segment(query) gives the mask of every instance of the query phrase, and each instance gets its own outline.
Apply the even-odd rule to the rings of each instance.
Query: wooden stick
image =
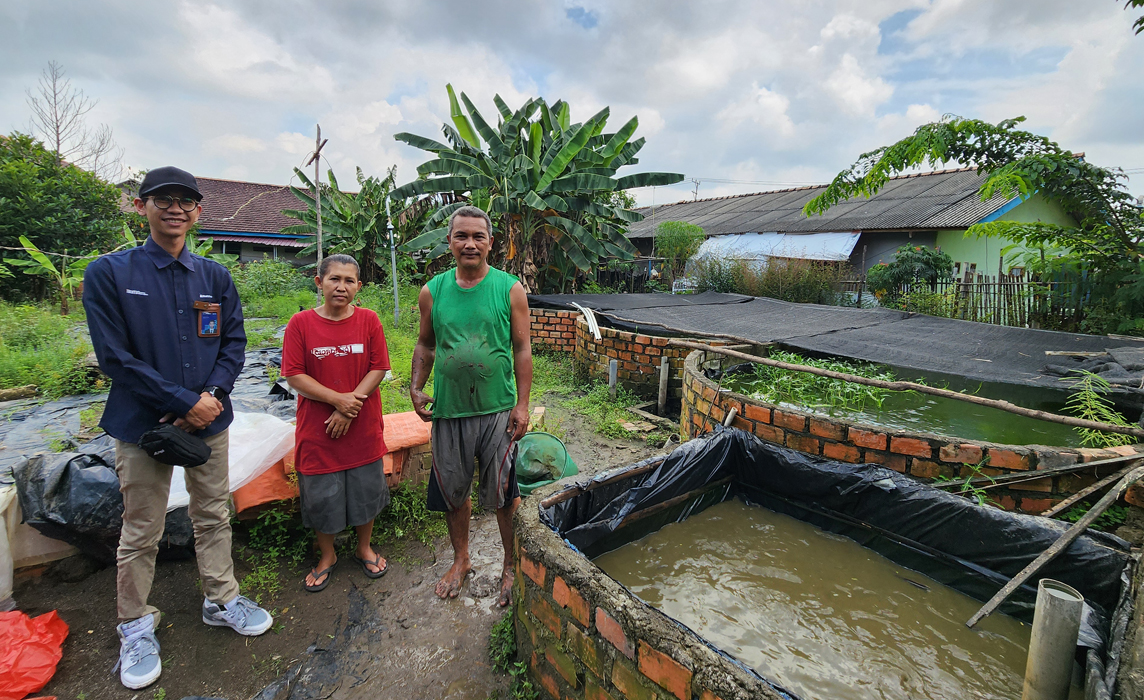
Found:
[[[1118,499],[1120,495],[1130,484],[1144,476],[1144,466],[1138,466],[1122,477],[1118,483],[1079,520],[1063,534],[1046,550],[1017,574],[979,610],[970,619],[965,625],[972,628],[982,619],[996,610],[1017,588],[1023,584],[1046,564],[1051,561],[1082,535],[1093,522]]]
[[[720,480],[708,484],[660,503],[629,514],[621,522],[617,529],[631,523],[645,518],[684,502],[692,498],[703,495],[711,491],[730,483],[733,477],[726,477]]]
[[[1041,513],[1043,517],[1052,517],[1068,508],[1094,492],[1106,487],[1120,479],[1130,470],[1134,467],[1140,465],[1140,461],[1137,460],[1120,470],[1111,474],[1071,496],[1055,506]]]
[[[991,399],[906,381],[889,381],[874,379],[803,365],[787,363],[751,355],[734,350],[678,339],[670,339],[669,345],[707,351],[786,370],[803,372],[834,379],[896,391],[913,391],[990,407],[1028,417],[1075,427],[1129,435],[1144,440],[1144,429],[1132,426],[1123,426],[1056,414],[1017,406],[1007,401]]]
[[[1141,459],[1141,455],[1136,454],[1081,463],[999,475],[995,477],[984,476],[980,477],[971,477],[954,480],[933,482],[929,485],[939,488],[945,488],[959,486],[968,483],[975,485],[996,483],[1001,484],[1013,481],[1022,481],[1027,474],[1032,479],[1061,475],[1103,466],[1108,466]]]
[[[579,495],[620,480],[640,475],[653,470],[662,464],[668,455],[664,455],[642,465],[623,470],[602,481],[591,481],[586,487],[574,486],[552,495],[541,501],[540,508],[546,508],[561,503]]]

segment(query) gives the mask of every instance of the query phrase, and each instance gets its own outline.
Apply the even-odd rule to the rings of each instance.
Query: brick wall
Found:
[[[580,316],[579,312],[559,310],[539,309],[530,309],[531,319],[531,339],[534,347],[539,345],[551,350],[572,353],[575,346],[575,320]]]
[[[614,359],[618,361],[618,380],[621,385],[641,396],[653,397],[658,394],[659,378],[661,358],[665,356],[669,358],[670,371],[668,383],[668,397],[679,399],[683,393],[683,366],[690,349],[668,346],[669,338],[624,331],[604,327],[600,327],[601,339],[597,342],[583,318],[578,318],[575,323],[576,333],[574,359],[591,378],[607,381],[609,360]],[[727,341],[717,340],[695,339],[713,346],[727,345]]]
[[[743,700],[780,700],[772,688],[707,647],[698,636],[679,627],[663,614],[636,599],[539,521],[536,499],[529,499],[516,513],[514,610],[519,660],[525,662],[542,698],[561,700]],[[547,488],[536,495],[543,497],[551,491]]]
[[[989,476],[1092,461],[1144,451],[1144,445],[1103,449],[1001,445],[969,440],[952,440],[927,434],[891,431],[878,427],[856,424],[777,407],[736,393],[720,392],[716,400],[718,387],[700,373],[700,363],[706,361],[705,354],[697,350],[686,358],[681,428],[685,440],[704,433],[722,422],[732,407],[738,409],[733,425],[765,440],[807,453],[853,463],[876,463],[899,472],[926,479],[939,477],[962,478],[973,475],[967,465],[976,465],[987,458],[989,462],[980,471]],[[989,488],[990,497],[1005,509],[1039,513],[1095,482],[1098,478],[1089,473],[1078,473],[1028,481],[1006,488]],[[1125,497],[1129,503],[1144,506],[1144,487],[1136,486]]]

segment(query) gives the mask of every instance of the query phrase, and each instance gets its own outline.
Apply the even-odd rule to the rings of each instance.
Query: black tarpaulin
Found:
[[[569,310],[575,310],[574,303],[594,311],[660,308],[681,306],[686,307],[737,304],[751,301],[752,297],[738,294],[727,294],[712,292],[705,292],[698,294],[677,295],[661,293],[619,294],[574,294],[528,295],[530,308],[545,308]]]

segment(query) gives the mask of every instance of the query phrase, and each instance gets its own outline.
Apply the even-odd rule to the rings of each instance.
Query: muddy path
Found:
[[[151,602],[165,612],[158,634],[164,673],[156,684],[142,691],[125,690],[111,670],[117,659],[119,646],[115,631],[115,567],[92,572],[85,560],[77,558],[20,573],[14,594],[20,609],[33,616],[55,609],[71,628],[56,675],[41,694],[67,700],[170,700],[198,696],[231,700],[332,700],[406,698],[483,700],[507,696],[508,678],[491,670],[487,648],[490,629],[505,613],[495,606],[502,554],[493,512],[473,516],[471,551],[474,570],[457,600],[437,600],[432,588],[451,564],[451,548],[444,537],[428,546],[405,542],[379,551],[392,561],[389,574],[371,582],[349,558],[339,564],[329,589],[314,595],[300,589],[305,570],[283,563],[276,568],[280,590],[267,603],[277,616],[274,630],[252,640],[201,623],[197,568],[193,560],[159,562]],[[536,404],[547,406],[549,427],[561,435],[584,476],[635,462],[663,451],[640,440],[613,440],[598,435],[588,421],[560,405],[560,398],[549,396]],[[242,549],[243,536],[236,530],[236,572],[240,580],[254,572],[255,553]]]

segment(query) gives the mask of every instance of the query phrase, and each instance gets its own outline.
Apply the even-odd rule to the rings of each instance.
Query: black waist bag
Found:
[[[137,445],[154,459],[165,464],[190,468],[202,465],[210,458],[212,451],[205,441],[169,423],[165,423],[143,433]]]

